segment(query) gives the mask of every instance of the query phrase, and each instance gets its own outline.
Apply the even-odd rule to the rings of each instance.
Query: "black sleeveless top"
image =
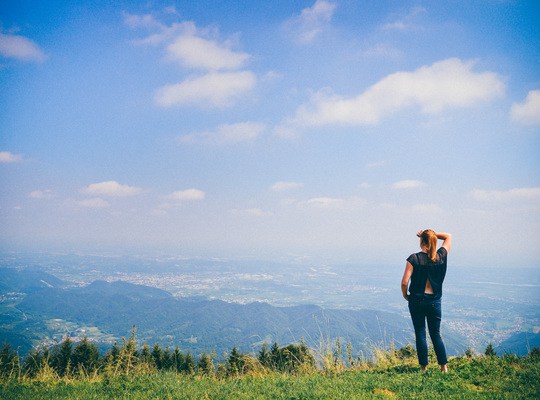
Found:
[[[446,274],[447,266],[447,253],[446,248],[442,247],[437,250],[437,261],[433,262],[431,261],[426,253],[420,252],[412,254],[406,260],[411,263],[413,267],[413,271],[409,288],[410,295],[415,296],[423,296],[427,280],[429,279],[433,289],[434,299],[440,299],[442,295],[442,285]]]

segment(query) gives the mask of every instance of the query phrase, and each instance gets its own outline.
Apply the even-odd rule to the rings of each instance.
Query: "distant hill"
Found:
[[[31,269],[0,268],[0,292],[21,292],[26,293],[40,288],[53,287],[57,288],[63,286],[64,282],[56,277],[43,271]]]
[[[156,288],[119,281],[112,282],[96,281],[83,287],[65,287],[63,282],[54,276],[40,271],[25,269],[0,269],[0,293],[6,296],[0,307],[0,341],[13,343],[25,355],[38,342],[58,340],[67,333],[81,336],[90,332],[93,340],[108,342],[129,336],[134,324],[137,329],[137,335],[140,342],[159,343],[163,346],[179,346],[184,350],[196,353],[214,350],[218,357],[235,346],[245,352],[257,351],[263,343],[294,343],[303,339],[312,348],[320,348],[340,337],[344,348],[347,341],[351,342],[356,353],[368,354],[375,346],[388,346],[392,342],[401,347],[415,339],[409,318],[393,313],[370,310],[325,309],[314,305],[300,305],[289,307],[276,307],[266,303],[239,304],[201,298],[176,298],[166,291]],[[454,332],[446,330],[445,339],[449,354],[463,354],[465,340]],[[14,297],[6,293],[20,293]]]
[[[499,356],[500,355],[507,353],[515,354],[521,356],[526,355],[535,347],[540,347],[540,333],[524,332],[517,332],[505,340],[495,347],[495,350]]]
[[[351,341],[356,351],[369,352],[374,345],[385,346],[394,341],[398,347],[413,340],[409,319],[396,314],[370,310],[353,310],[325,309],[312,305],[302,305],[291,307],[277,307],[264,303],[239,304],[213,300],[172,297],[168,292],[154,288],[122,282],[108,282],[98,281],[84,287],[64,289],[60,288],[42,288],[27,295],[17,307],[28,316],[37,320],[61,319],[82,325],[99,327],[102,331],[120,337],[129,335],[132,326],[136,325],[139,340],[151,343],[158,342],[165,346],[179,345],[182,349],[196,353],[213,350],[219,355],[235,346],[246,352],[258,350],[263,342],[293,343],[298,342],[303,338],[309,346],[317,348],[340,336],[345,347],[345,341]]]

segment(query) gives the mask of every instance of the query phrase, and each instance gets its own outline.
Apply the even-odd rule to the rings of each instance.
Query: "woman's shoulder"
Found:
[[[418,254],[420,253],[412,253],[407,259],[407,261],[414,265],[415,264],[418,262]]]

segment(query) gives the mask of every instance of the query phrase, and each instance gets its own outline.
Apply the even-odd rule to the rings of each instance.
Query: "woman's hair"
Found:
[[[434,231],[430,229],[427,229],[422,232],[420,236],[421,240],[421,245],[424,245],[426,248],[428,256],[432,262],[437,262],[437,237]]]

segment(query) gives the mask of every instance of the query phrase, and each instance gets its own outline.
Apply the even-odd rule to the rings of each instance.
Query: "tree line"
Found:
[[[316,370],[314,354],[303,342],[280,347],[276,342],[270,348],[265,343],[256,356],[240,352],[235,346],[222,362],[216,362],[215,354],[203,352],[200,356],[194,357],[190,352],[184,353],[177,346],[173,349],[163,348],[157,343],[151,347],[146,343],[141,347],[137,346],[135,328],[127,341],[124,337],[120,346],[116,341],[102,356],[95,344],[86,337],[76,343],[68,336],[59,344],[50,348],[35,349],[23,359],[6,343],[0,350],[0,379],[55,379],[62,378],[95,377],[106,378],[134,374],[147,374],[156,372],[167,371],[188,375],[209,376],[223,378],[270,371],[293,374],[301,372],[308,372]],[[352,354],[352,346],[348,343],[345,351],[347,358],[343,359],[343,350],[338,337],[334,346],[330,346],[320,355],[323,368],[326,372],[338,372],[347,367],[357,367],[363,364],[371,364],[359,358],[355,360]],[[414,363],[416,359],[416,350],[410,344],[399,349],[393,347],[389,350],[375,349],[375,365],[394,365],[406,361]],[[485,349],[484,357],[496,357],[496,353],[491,342]],[[536,358],[540,357],[540,348],[531,349],[529,356]],[[464,355],[467,359],[476,357],[475,352],[469,348]],[[434,351],[430,348],[430,358],[436,363]]]
[[[222,364],[216,362],[214,353],[203,352],[197,359],[190,352],[184,353],[177,346],[173,349],[163,348],[157,343],[152,347],[145,343],[142,347],[137,348],[135,330],[129,339],[123,339],[121,345],[115,342],[102,356],[95,344],[86,337],[76,343],[68,336],[59,344],[51,348],[34,349],[24,360],[8,344],[4,344],[0,352],[0,378],[22,377],[34,378],[47,374],[54,377],[94,376],[98,375],[113,376],[135,373],[150,373],[160,371],[169,371],[183,374],[208,376],[229,377],[268,369],[274,371],[294,373],[303,368],[313,368],[315,364],[314,357],[304,343],[287,345],[282,347],[275,343],[269,348],[265,343],[256,357],[240,352],[235,346]]]

